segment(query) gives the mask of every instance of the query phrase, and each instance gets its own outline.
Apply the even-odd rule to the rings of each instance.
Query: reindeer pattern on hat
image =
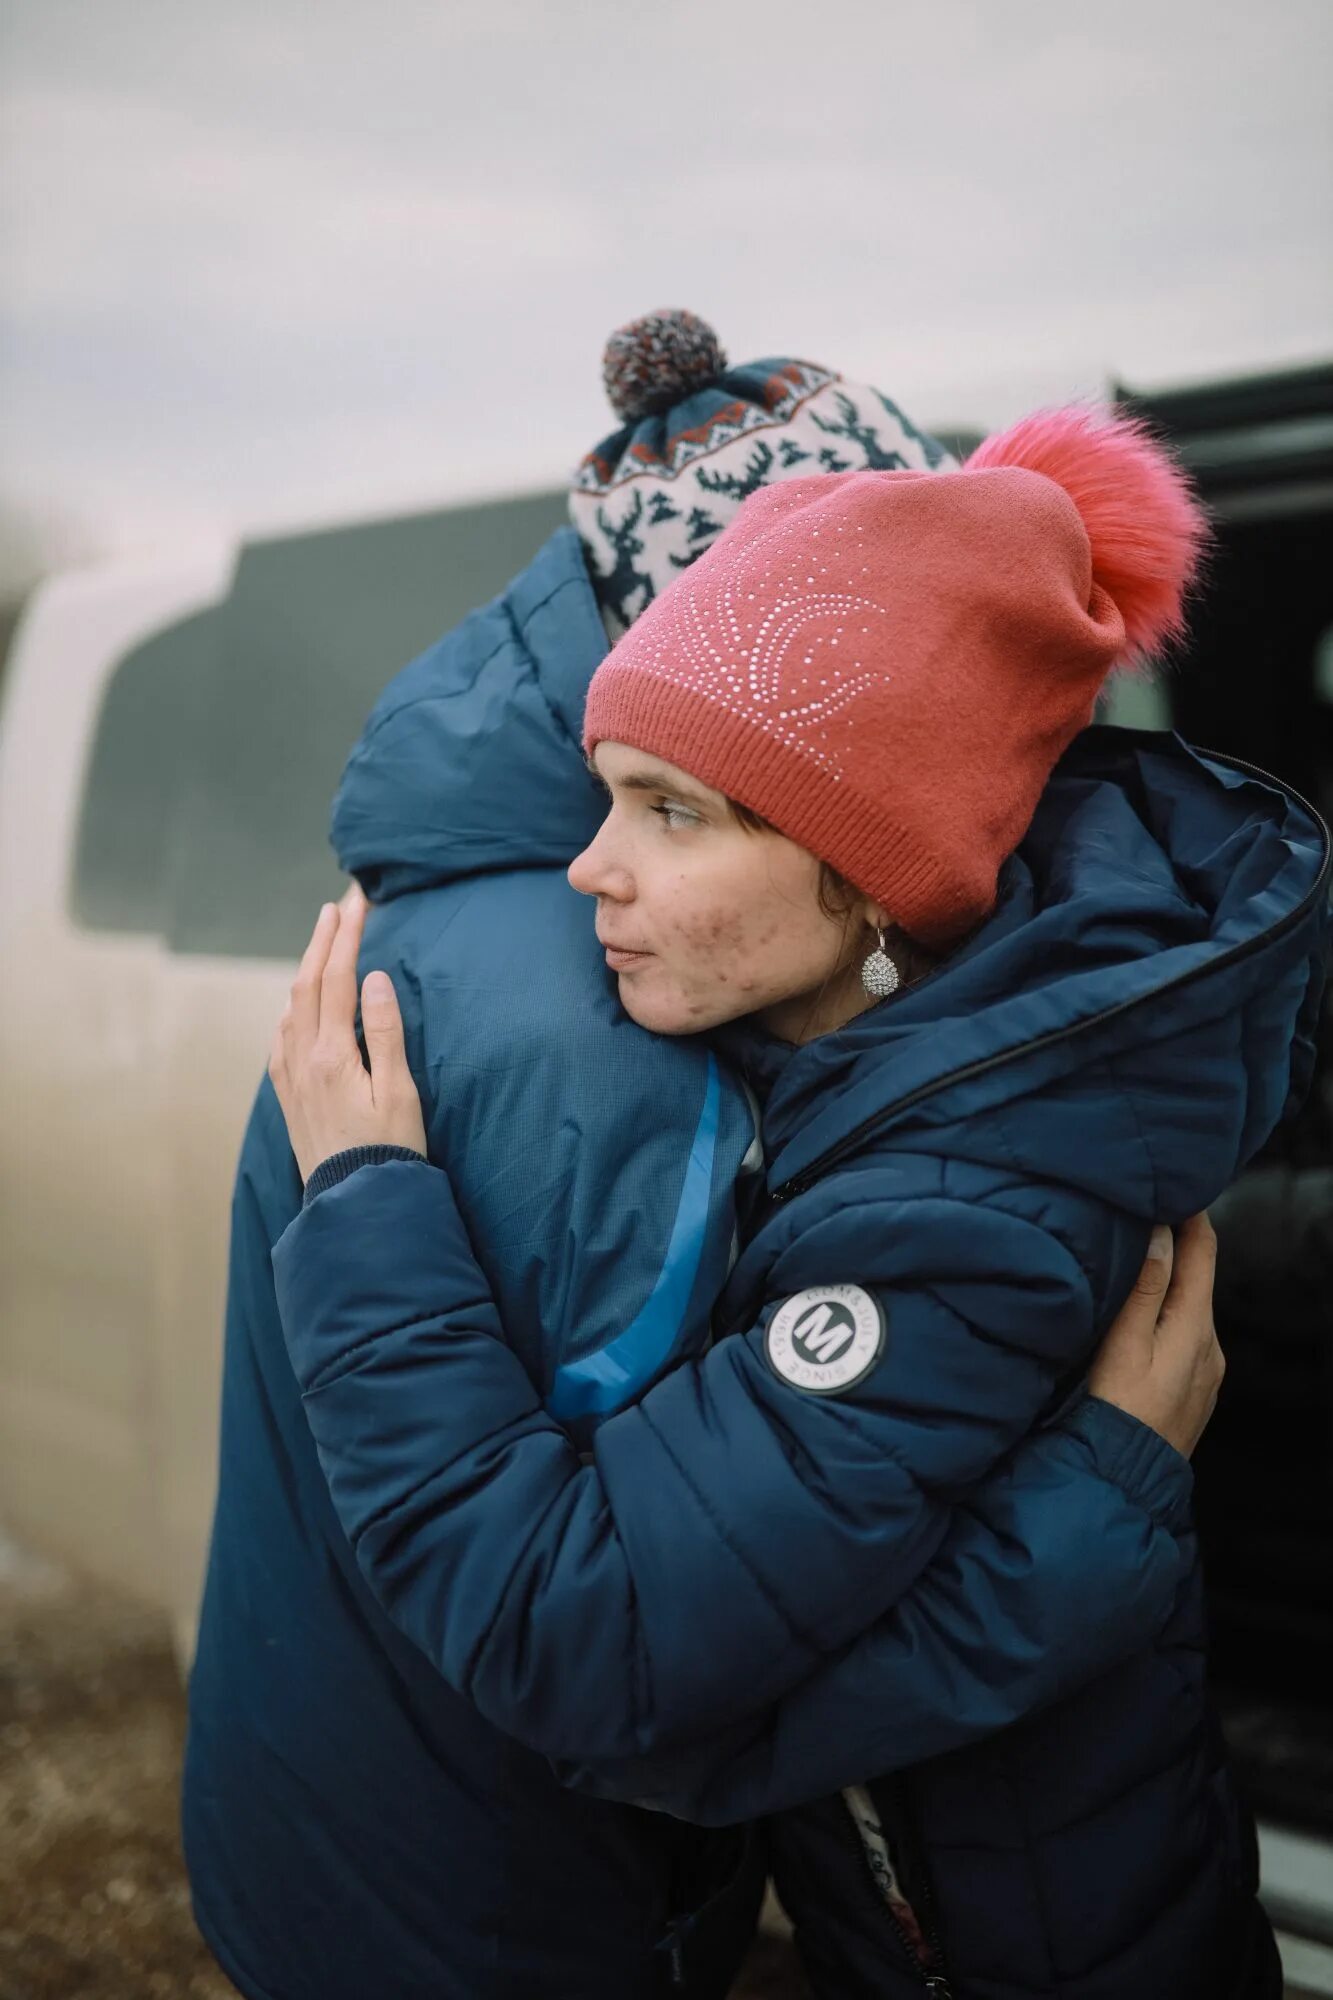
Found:
[[[618,638],[673,579],[709,548],[752,492],[788,479],[849,470],[935,469],[951,461],[941,445],[920,431],[888,397],[819,366],[799,360],[771,360],[728,372],[704,388],[694,387],[675,408],[646,415],[606,440],[583,459],[573,478],[570,505],[609,634]]]

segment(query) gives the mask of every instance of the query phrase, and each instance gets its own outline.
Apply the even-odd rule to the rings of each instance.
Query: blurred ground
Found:
[[[17,1552],[0,1536],[0,1938],[0,2000],[237,2000],[194,1930],[177,1832],[177,1787],[184,1726],[183,1694],[164,1618],[96,1585],[73,1581]],[[786,1937],[776,1928],[761,1938],[731,2000],[806,2000]],[[1289,1987],[1287,2000],[1309,2000]]]
[[[71,1582],[0,1541],[0,2000],[236,2000],[235,1990],[217,1968],[194,1929],[177,1833],[177,1788],[184,1722],[183,1695],[165,1619],[99,1587]],[[801,2000],[802,1989],[783,1938],[763,1938],[732,2000]]]
[[[193,1928],[176,1827],[176,1790],[183,1731],[182,1690],[163,1620],[89,1584],[75,1587],[42,1566],[11,1558],[0,1571],[0,1848],[6,1860],[0,1884],[0,2000],[236,2000]]]

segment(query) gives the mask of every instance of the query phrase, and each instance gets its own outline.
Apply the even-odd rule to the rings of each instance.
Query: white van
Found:
[[[51,580],[29,604],[12,642],[0,710],[0,1079],[0,1519],[18,1538],[164,1606],[188,1657],[211,1517],[230,1186],[241,1134],[297,957],[320,901],[341,887],[326,837],[329,804],[345,757],[381,687],[401,665],[503,585],[565,516],[562,494],[543,495],[207,551],[174,565],[94,569]]]

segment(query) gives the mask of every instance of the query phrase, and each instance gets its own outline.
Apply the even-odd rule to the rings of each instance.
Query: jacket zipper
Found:
[[[911,1906],[929,1950],[929,1964],[923,1957],[918,1946],[884,1892],[858,1828],[852,1824],[863,1874],[870,1887],[878,1916],[887,1919],[909,1967],[917,1974],[930,2000],[954,2000],[932,1887],[923,1856],[917,1851],[913,1857],[916,1863],[910,1885]],[[900,1854],[906,1843],[900,1826],[892,1843],[881,1827],[880,1832],[891,1859],[896,1861],[895,1848]],[[891,1790],[898,1799],[904,1796],[902,1779],[877,1780],[879,1790]]]
[[[939,1915],[926,1856],[917,1842],[914,1857],[917,1863],[911,1888],[913,1905],[931,1951],[932,1967],[924,1972],[926,1989],[932,2000],[954,2000],[948,1974],[948,1965],[939,1924]],[[890,1788],[900,1797],[905,1797],[905,1779],[895,1778],[888,1781]]]
[[[1256,765],[1204,750],[1201,755],[1263,782],[1288,796],[1307,812],[1323,834],[1324,856],[1316,882],[1298,904],[1270,928],[1238,943],[1221,956],[1180,975],[1165,986],[1107,1007],[1099,1014],[1036,1037],[1020,1045],[964,1065],[931,1082],[922,1085],[871,1116],[769,1195],[770,1204],[777,1207],[808,1191],[827,1171],[860,1148],[867,1138],[888,1121],[950,1085],[972,1079],[1037,1050],[1060,1043],[1162,995],[1176,991],[1202,977],[1239,962],[1296,927],[1327,890],[1333,853],[1330,831],[1321,814],[1299,794]]]

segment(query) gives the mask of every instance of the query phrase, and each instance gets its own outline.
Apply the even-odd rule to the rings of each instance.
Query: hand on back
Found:
[[[303,1182],[323,1160],[350,1148],[376,1144],[399,1146],[426,1155],[426,1139],[419,1095],[407,1063],[401,1017],[392,983],[384,972],[370,972],[360,989],[362,1024],[370,1068],[366,1069],[356,1037],[357,967],[367,902],[355,884],[338,904],[323,905],[271,1046],[269,1069]]]
[[[1191,1456],[1213,1412],[1226,1367],[1214,1326],[1212,1305],[1217,1241],[1206,1213],[1192,1217],[1175,1234],[1161,1226],[1154,1230],[1147,1258],[1124,1307],[1102,1341],[1089,1376],[1089,1393],[1120,1407],[1156,1431],[1185,1456]]]

